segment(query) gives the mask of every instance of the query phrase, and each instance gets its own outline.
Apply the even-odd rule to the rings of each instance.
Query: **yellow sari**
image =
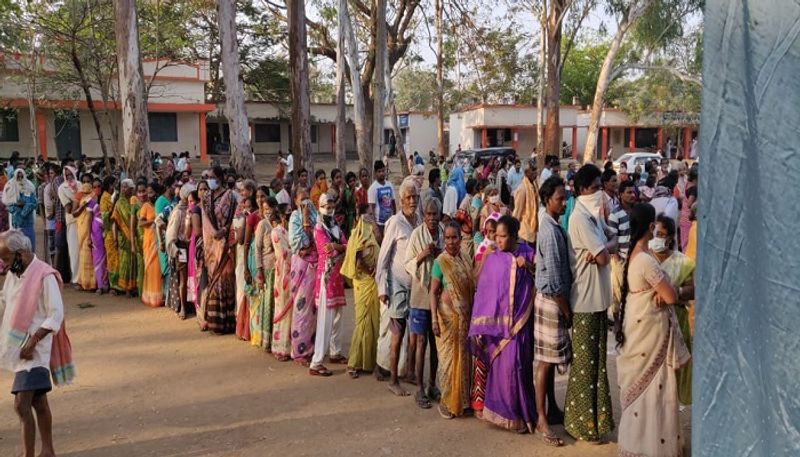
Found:
[[[438,376],[441,387],[441,404],[453,415],[460,416],[470,403],[472,365],[467,343],[475,286],[472,257],[468,253],[460,252],[458,256],[453,256],[445,251],[436,260],[441,271],[443,279],[443,290],[437,311],[440,334],[436,339],[439,361]]]
[[[155,240],[155,226],[151,225],[143,229],[142,244],[142,248],[144,263],[144,282],[141,297],[143,303],[148,306],[153,307],[159,307],[164,305],[161,270]],[[148,202],[141,207],[139,214],[140,218],[150,222],[154,221],[156,216],[154,207],[152,203]]]
[[[355,227],[351,232],[340,273],[345,277],[351,279],[353,283],[355,303],[355,328],[353,332],[348,359],[348,366],[352,369],[370,372],[374,370],[377,354],[377,341],[379,330],[379,302],[377,285],[373,274],[378,258],[380,248],[374,234],[373,225],[361,217]],[[359,268],[359,252],[362,266],[369,271]]]
[[[113,222],[112,217],[113,204],[111,194],[107,192],[103,192],[102,196],[99,202],[103,223],[104,235],[104,241],[106,256],[106,265],[108,273],[109,285],[109,289],[118,289],[119,276],[118,272],[119,266],[119,256],[117,246],[113,236],[112,227]]]
[[[91,245],[91,226],[93,215],[86,207],[81,214],[76,217],[79,246],[79,270],[78,283],[83,290],[95,290],[97,287],[95,276],[93,259]],[[86,194],[80,193],[77,196],[79,202],[90,199]]]

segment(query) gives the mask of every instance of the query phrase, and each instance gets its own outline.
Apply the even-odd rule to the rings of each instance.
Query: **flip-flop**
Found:
[[[415,400],[417,404],[417,406],[423,409],[429,409],[433,406],[430,400],[423,392],[419,391],[418,390],[415,396]]]
[[[332,376],[333,373],[323,366],[321,366],[317,368],[309,368],[309,374],[313,376],[317,376],[326,377]]]
[[[440,404],[437,409],[440,416],[445,419],[450,420],[454,418],[455,416],[447,410],[444,406]]]
[[[541,434],[543,443],[548,446],[555,447],[560,447],[564,445],[564,441],[558,437],[558,436],[551,432],[550,434],[544,433]]]

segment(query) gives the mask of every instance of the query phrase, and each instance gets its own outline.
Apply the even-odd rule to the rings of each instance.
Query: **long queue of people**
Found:
[[[43,181],[38,191],[19,168],[5,186],[2,200],[13,224],[36,244],[32,220],[38,206],[45,220],[46,258],[75,289],[136,297],[149,307],[169,306],[183,319],[194,314],[202,331],[232,334],[284,362],[295,361],[315,376],[332,376],[325,363],[345,365],[351,379],[370,372],[398,396],[410,395],[403,383],[415,384],[414,403],[422,409],[436,406],[443,419],[472,415],[511,431],[539,433],[546,444],[559,447],[565,443],[550,426],[560,423],[574,439],[599,444],[614,428],[606,358],[608,333],[613,329],[622,408],[618,439],[621,455],[681,455],[678,405],[691,403],[691,367],[687,363],[691,346],[697,167],[653,165],[635,176],[590,164],[569,167],[564,178],[557,158],[549,158],[540,176],[533,161],[523,171],[520,159],[428,169],[417,163],[396,191],[383,161],[374,162],[373,182],[367,169],[351,172],[318,170],[309,189],[305,170],[262,186],[215,165],[196,179],[186,167],[166,167],[152,183],[96,174],[73,162],[43,164]],[[343,354],[342,314],[347,287],[354,289],[355,323],[348,355]],[[563,412],[555,398],[555,373],[570,372]]]

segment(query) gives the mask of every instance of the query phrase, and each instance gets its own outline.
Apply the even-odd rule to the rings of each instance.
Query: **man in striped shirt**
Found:
[[[610,237],[617,237],[618,247],[618,253],[612,256],[611,262],[612,270],[612,289],[613,293],[612,310],[615,314],[621,298],[621,288],[624,263],[629,251],[630,229],[629,212],[637,200],[635,189],[635,184],[631,181],[625,181],[619,184],[618,197],[619,195],[619,203],[615,206],[608,219],[608,230]]]

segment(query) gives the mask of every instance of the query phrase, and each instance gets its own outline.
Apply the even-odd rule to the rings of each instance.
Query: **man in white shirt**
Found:
[[[521,168],[521,162],[518,158],[514,163],[514,165],[508,172],[507,183],[510,189],[512,195],[515,193],[518,187],[522,182],[524,174]]]
[[[21,231],[11,230],[0,234],[0,259],[3,263],[1,270],[6,277],[0,299],[0,307],[3,311],[2,325],[0,329],[0,362],[2,366],[15,374],[11,391],[15,396],[15,410],[20,419],[22,429],[24,456],[35,456],[36,422],[42,439],[42,450],[40,456],[55,456],[52,438],[52,418],[46,394],[53,388],[50,379],[51,354],[54,334],[61,329],[64,313],[56,271],[32,254],[30,241]]]
[[[285,156],[287,157],[283,157],[281,152],[281,156],[280,160],[284,165],[286,169],[286,173],[288,176],[292,176],[293,171],[294,167],[293,155],[290,151],[290,153]]]
[[[383,228],[390,217],[395,214],[396,210],[393,187],[391,183],[386,180],[386,170],[385,166],[381,160],[374,161],[374,180],[368,190],[367,198],[378,227],[382,238]]]

